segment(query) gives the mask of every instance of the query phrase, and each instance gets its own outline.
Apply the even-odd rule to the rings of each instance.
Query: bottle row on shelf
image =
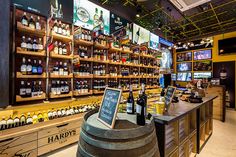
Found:
[[[70,86],[67,81],[59,80],[52,80],[51,85],[51,92],[53,95],[57,95],[68,94],[70,91]]]
[[[68,38],[71,34],[70,28],[68,24],[65,24],[60,21],[56,20],[55,19],[52,29],[53,32],[64,36],[68,36]]]
[[[42,82],[40,81],[31,81],[33,82],[25,81],[21,81],[21,83],[19,89],[19,95],[23,98],[30,97],[34,98],[32,97],[41,97],[43,94]]]
[[[26,59],[24,56],[22,59],[22,63],[20,69],[20,71],[22,75],[42,75],[43,71],[42,61],[40,60],[36,61],[38,60],[34,59],[33,62],[32,64],[30,57],[27,61],[26,63]]]
[[[33,114],[29,112],[29,113],[26,114],[28,115],[22,114],[19,118],[18,115],[6,117],[5,116],[3,117],[2,118],[0,122],[0,130],[4,130],[18,127],[27,125],[34,124],[51,120],[59,118],[73,115],[86,112],[93,109],[97,108],[100,106],[96,103],[92,103],[94,104],[90,104],[81,106],[73,106],[58,108],[56,109],[52,108],[51,110],[45,111],[38,111],[33,113]]]
[[[40,21],[40,16],[37,16],[37,18],[34,18],[32,14],[30,17],[30,19],[28,16],[26,12],[24,12],[21,18],[21,24],[24,26],[28,27],[32,29],[41,30],[42,28]]]
[[[44,48],[42,38],[38,38],[37,40],[37,38],[31,39],[31,37],[28,37],[26,41],[26,37],[24,36],[22,36],[21,46],[20,44],[20,46],[23,51],[31,51],[35,52],[42,51]]]

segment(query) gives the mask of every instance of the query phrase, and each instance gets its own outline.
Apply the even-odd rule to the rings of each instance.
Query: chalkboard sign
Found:
[[[117,110],[119,104],[122,91],[121,89],[107,88],[106,87],[104,94],[101,105],[99,111],[97,119],[105,125],[111,128],[113,128],[115,123]]]
[[[165,97],[165,102],[168,107],[169,105],[172,101],[176,88],[177,87],[169,86],[168,85]]]

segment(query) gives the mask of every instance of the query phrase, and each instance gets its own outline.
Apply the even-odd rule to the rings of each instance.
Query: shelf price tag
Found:
[[[120,89],[110,88],[106,88],[103,96],[101,105],[99,111],[97,119],[105,125],[110,128],[114,128],[118,107],[120,100],[122,92],[122,90]]]

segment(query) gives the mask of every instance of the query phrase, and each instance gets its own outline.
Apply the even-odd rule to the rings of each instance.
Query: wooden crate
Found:
[[[178,146],[179,141],[178,138],[178,121],[176,121],[169,124],[170,125],[165,125],[165,156],[169,156]]]
[[[186,140],[184,143],[179,146],[179,157],[189,157],[189,140]]]
[[[192,134],[195,130],[196,132],[197,125],[197,121],[196,110],[195,110],[190,113],[189,114],[189,134]]]
[[[205,142],[205,125],[202,125],[200,128],[200,149],[202,147]]]
[[[184,118],[179,119],[179,143],[183,143],[185,141],[189,134],[189,116],[187,115],[183,117]]]
[[[197,136],[196,132],[190,136],[189,141],[189,156],[192,157],[196,155],[197,151]]]

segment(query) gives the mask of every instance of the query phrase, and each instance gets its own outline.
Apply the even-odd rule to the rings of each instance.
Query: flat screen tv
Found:
[[[176,74],[174,73],[171,74],[171,79],[172,81],[176,81]]]
[[[194,54],[194,60],[205,60],[213,58],[212,57],[212,51],[210,48],[209,50],[205,50],[195,51]]]
[[[194,72],[194,79],[199,79],[208,78],[212,78],[212,73],[210,72]]]
[[[177,73],[177,81],[183,81],[184,82],[193,80],[192,79],[192,73]]]
[[[232,53],[236,53],[236,37],[232,37],[234,38],[230,38],[219,40],[218,43],[218,49],[219,55],[229,54]]]
[[[184,63],[178,63],[177,66],[177,71],[180,72],[188,71],[192,71],[192,63],[190,62],[186,62]]]

